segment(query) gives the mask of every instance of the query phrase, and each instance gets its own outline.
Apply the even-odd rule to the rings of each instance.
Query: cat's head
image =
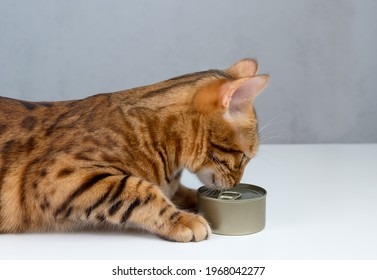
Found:
[[[206,136],[203,140],[203,150],[198,155],[192,154],[198,158],[195,162],[200,162],[200,166],[195,167],[195,172],[203,183],[207,186],[228,189],[239,183],[243,174],[246,165],[252,157],[254,157],[257,151],[259,143],[257,118],[253,105],[254,100],[266,86],[269,80],[269,75],[257,75],[257,64],[255,60],[249,59],[245,59],[238,62],[229,68],[223,71],[224,75],[220,75],[207,80],[209,81],[199,88],[193,100],[195,109],[202,115],[202,126],[206,132]]]

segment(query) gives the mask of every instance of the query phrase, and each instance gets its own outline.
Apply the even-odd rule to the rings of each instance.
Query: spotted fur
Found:
[[[165,239],[184,242],[205,240],[210,234],[210,227],[204,218],[194,212],[197,201],[196,192],[186,188],[180,184],[181,171],[185,168],[196,174],[208,186],[230,188],[239,182],[246,164],[255,154],[258,146],[257,120],[252,104],[254,97],[267,85],[268,75],[256,75],[257,65],[253,59],[243,59],[224,71],[212,70],[189,74],[151,85],[113,93],[96,95],[81,100],[58,102],[30,102],[0,97],[0,233],[11,233],[79,230],[85,227],[95,227],[105,225],[124,226],[137,225]]]

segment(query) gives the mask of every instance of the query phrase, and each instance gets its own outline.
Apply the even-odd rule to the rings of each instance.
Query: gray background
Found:
[[[347,0],[341,1],[317,0],[261,1],[231,0],[227,1],[188,1],[166,0],[155,1],[53,0],[0,0],[0,95],[19,99],[48,101],[80,98],[102,92],[109,92],[152,83],[188,72],[217,68],[226,68],[240,58],[253,57],[258,59],[261,73],[269,73],[271,77],[270,85],[255,103],[261,126],[266,125],[261,132],[262,143],[366,143],[377,142],[377,58],[377,1],[372,0],[366,1]]]

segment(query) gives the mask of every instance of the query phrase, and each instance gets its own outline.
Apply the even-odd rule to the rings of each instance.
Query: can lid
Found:
[[[220,192],[217,198],[219,199],[228,200],[235,200],[241,197],[243,195],[239,192],[233,191],[224,191]]]
[[[254,199],[262,197],[266,195],[266,191],[262,188],[253,185],[245,184],[240,184],[229,190],[225,190],[211,189],[207,187],[201,187],[198,191],[200,196],[216,199],[223,200],[245,200]]]

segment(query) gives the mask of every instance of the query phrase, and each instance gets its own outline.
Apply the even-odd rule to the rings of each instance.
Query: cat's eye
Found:
[[[243,152],[242,157],[239,167],[240,167],[246,162],[247,158],[246,154],[244,153]]]
[[[247,159],[247,157],[245,153],[243,153],[242,160],[243,161]]]

